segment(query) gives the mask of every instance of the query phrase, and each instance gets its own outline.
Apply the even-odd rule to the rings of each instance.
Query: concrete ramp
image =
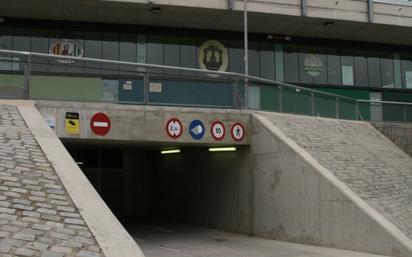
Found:
[[[19,106],[5,105],[0,105],[0,257],[21,256],[50,257],[139,257],[144,256],[135,242],[124,229],[101,199],[55,135],[48,127],[37,110],[32,103],[20,102]]]
[[[254,211],[253,224],[253,233],[258,236],[275,239],[386,255],[410,257],[412,253],[412,159],[368,123],[282,114],[260,112],[252,115],[251,157],[253,162],[253,193],[253,207]]]

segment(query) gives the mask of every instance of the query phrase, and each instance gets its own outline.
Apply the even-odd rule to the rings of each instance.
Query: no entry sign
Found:
[[[225,133],[225,128],[223,123],[220,121],[214,121],[211,127],[211,131],[212,137],[216,140],[222,140],[224,138],[226,131]]]
[[[181,123],[179,119],[175,118],[170,118],[166,124],[166,131],[169,137],[176,139],[180,137],[182,133],[183,129],[182,123]]]
[[[240,141],[244,138],[245,134],[245,130],[242,124],[238,123],[234,123],[231,129],[231,133],[232,137],[235,141]]]
[[[111,127],[111,123],[109,118],[106,114],[102,113],[97,113],[93,115],[90,121],[90,127],[93,132],[97,135],[102,136],[106,135],[109,131]]]

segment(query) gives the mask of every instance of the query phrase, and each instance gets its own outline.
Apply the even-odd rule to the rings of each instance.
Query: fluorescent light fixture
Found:
[[[81,162],[76,162],[77,165],[83,165],[85,163]]]
[[[235,151],[237,150],[236,147],[212,147],[214,148],[209,148],[209,152],[222,152]]]
[[[180,149],[175,149],[171,150],[165,150],[161,151],[161,154],[171,154],[180,153],[181,152]]]

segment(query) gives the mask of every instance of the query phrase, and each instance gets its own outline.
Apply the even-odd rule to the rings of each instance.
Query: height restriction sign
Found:
[[[169,137],[176,139],[180,137],[182,133],[183,129],[182,123],[181,123],[179,119],[175,118],[170,118],[166,124],[166,131]]]

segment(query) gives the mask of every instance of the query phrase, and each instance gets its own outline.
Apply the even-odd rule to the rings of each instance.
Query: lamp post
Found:
[[[248,60],[248,30],[247,11],[247,0],[244,0],[244,73],[247,77],[249,75]],[[245,106],[247,109],[248,105],[248,78],[245,78],[245,84],[244,88],[245,92],[244,93],[244,98]]]

